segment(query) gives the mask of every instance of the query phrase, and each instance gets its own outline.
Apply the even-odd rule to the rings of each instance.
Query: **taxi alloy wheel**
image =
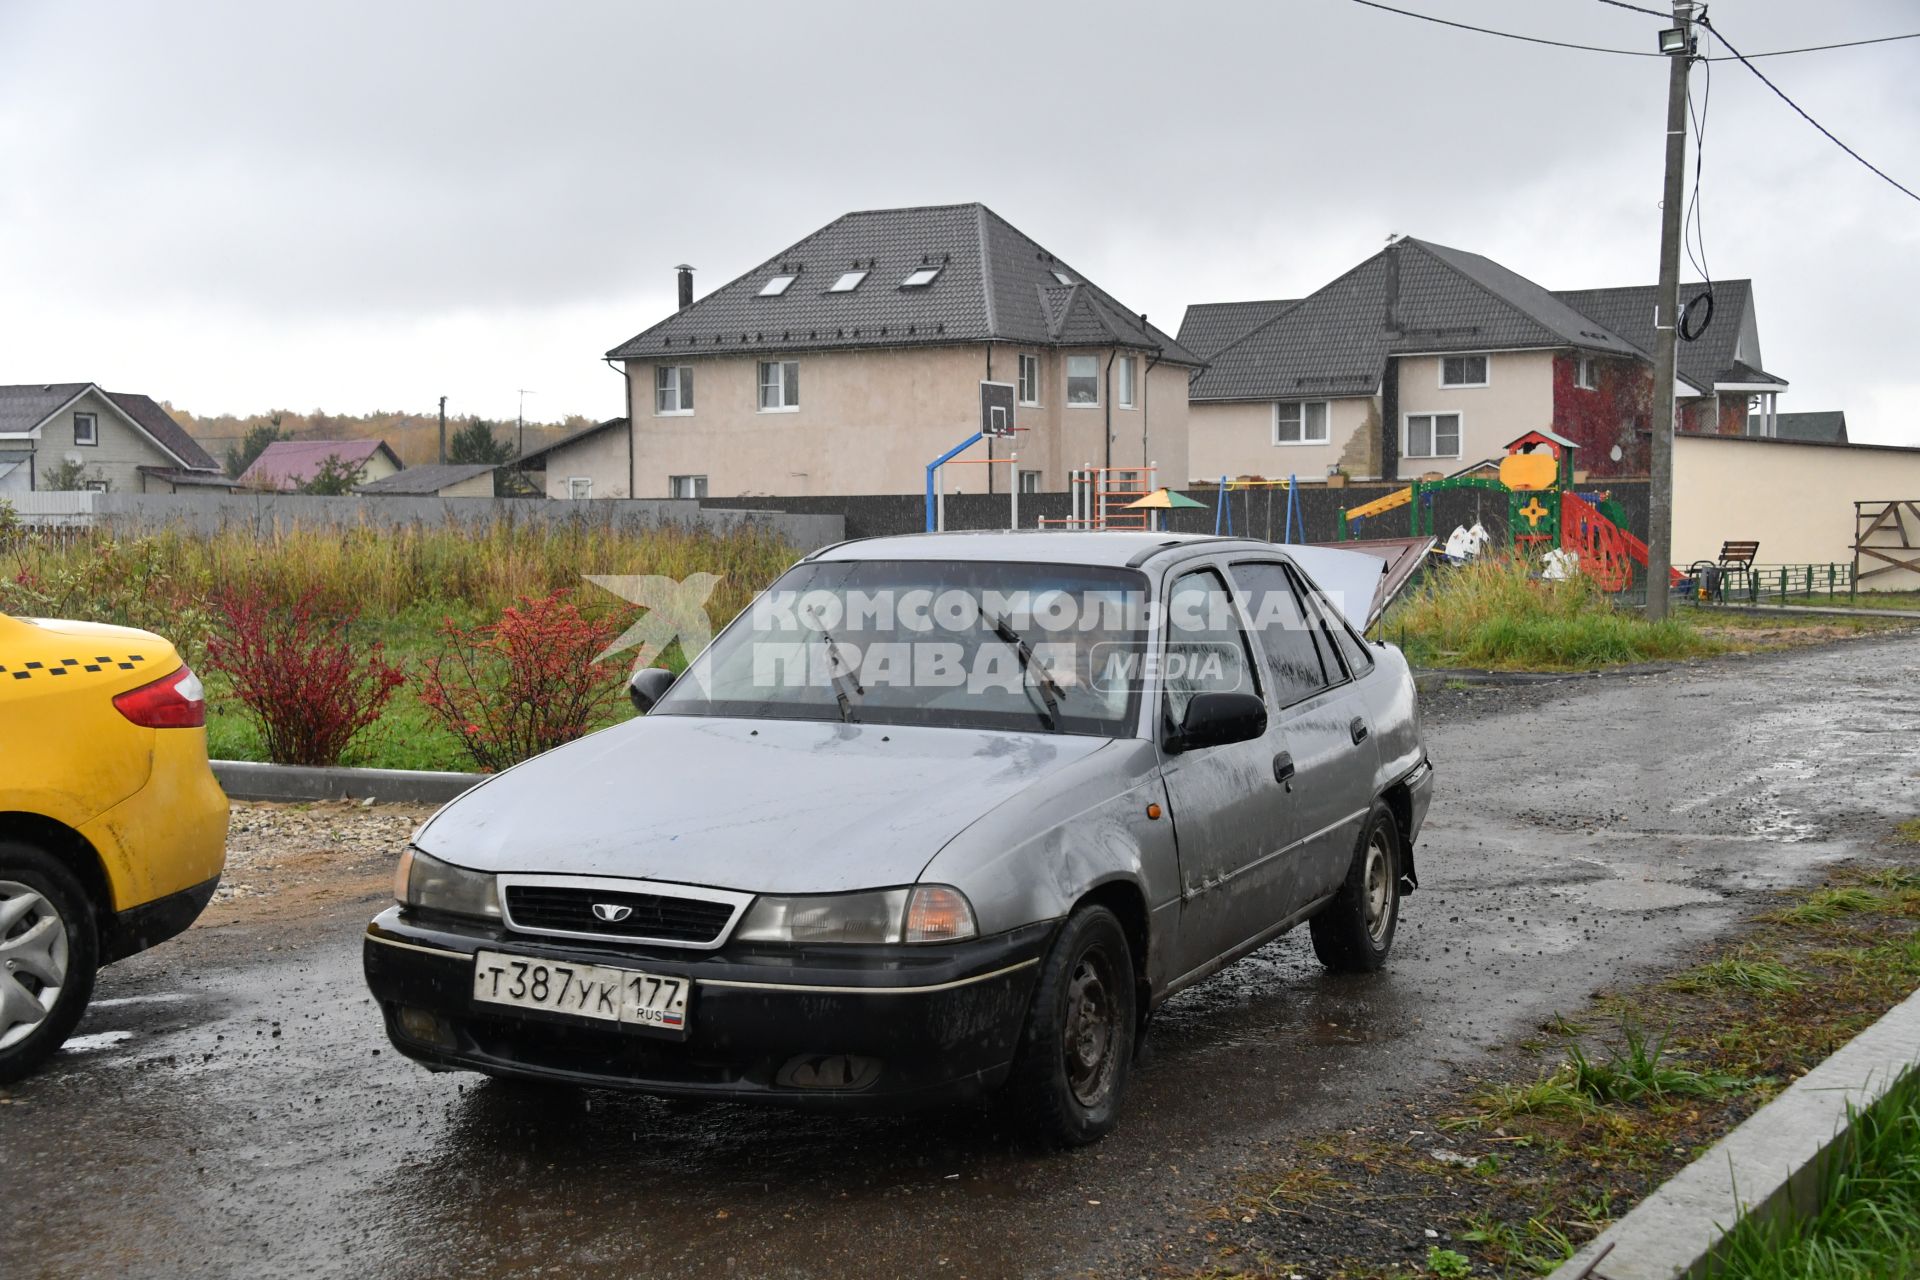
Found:
[[[36,847],[0,840],[0,1082],[19,1079],[39,1066],[60,1047],[79,1020],[92,991],[98,941],[85,892],[64,864]]]

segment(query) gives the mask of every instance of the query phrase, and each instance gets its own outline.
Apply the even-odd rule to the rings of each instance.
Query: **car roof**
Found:
[[[1196,549],[1252,549],[1267,552],[1282,550],[1273,544],[1245,539],[1151,531],[1023,531],[1001,530],[883,536],[842,542],[818,551],[807,559],[818,561],[917,560],[959,560],[1069,564],[1094,566],[1139,567],[1158,555]]]

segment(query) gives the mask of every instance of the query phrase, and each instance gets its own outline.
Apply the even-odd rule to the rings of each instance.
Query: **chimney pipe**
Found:
[[[693,300],[693,266],[681,263],[677,268],[678,308],[683,310],[690,306]]]

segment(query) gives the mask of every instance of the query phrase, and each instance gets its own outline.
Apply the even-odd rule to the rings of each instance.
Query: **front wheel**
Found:
[[[1128,940],[1118,918],[1103,906],[1082,906],[1069,917],[1041,966],[1009,1089],[1040,1138],[1058,1145],[1073,1146],[1094,1142],[1115,1128],[1128,1080],[1136,1030],[1134,973]]]
[[[65,865],[42,850],[18,842],[0,841],[0,1084],[22,1079],[52,1056],[75,1028],[91,995],[97,960],[97,938],[83,888]]]
[[[1400,893],[1401,843],[1399,829],[1388,807],[1377,802],[1365,821],[1347,876],[1332,900],[1310,920],[1310,932],[1316,955],[1329,970],[1345,973],[1374,972],[1384,966],[1396,930]]]

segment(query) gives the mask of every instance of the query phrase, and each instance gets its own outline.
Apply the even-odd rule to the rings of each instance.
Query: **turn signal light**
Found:
[[[188,667],[183,666],[166,677],[118,695],[113,700],[114,705],[126,719],[139,726],[158,729],[202,727],[205,723],[205,705],[203,684]]]
[[[946,886],[920,886],[915,888],[908,904],[903,941],[910,943],[943,942],[976,937],[977,928],[971,907],[966,897],[957,890]]]

